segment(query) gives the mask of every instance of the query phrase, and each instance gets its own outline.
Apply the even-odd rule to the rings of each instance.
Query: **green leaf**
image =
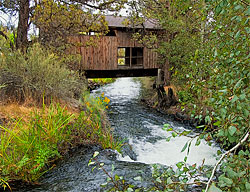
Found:
[[[217,48],[216,50],[215,48],[214,57],[214,58],[218,56]]]
[[[184,163],[180,162],[175,165],[180,169],[182,168],[183,164]]]
[[[220,129],[217,134],[218,137],[221,137],[225,135],[224,130],[222,129]]]
[[[189,171],[190,170],[186,167],[184,167],[183,170],[185,173]]]
[[[197,140],[195,144],[195,146],[199,146],[201,142],[201,141],[198,137]]]
[[[240,87],[242,80],[241,78],[235,85],[234,87],[234,91]]]
[[[115,181],[121,180],[119,179],[121,178],[117,175],[115,175]]]
[[[214,183],[212,183],[212,184],[209,188],[208,192],[222,192],[222,190],[217,187],[216,187]]]
[[[247,183],[246,181],[245,186],[248,192],[249,190],[250,192],[250,183],[248,181]]]
[[[206,126],[204,125],[199,125],[201,126],[196,126],[196,128],[202,128]]]
[[[106,187],[108,183],[106,181],[105,183],[103,183],[99,186],[103,187]]]
[[[239,97],[239,98],[242,102],[246,97],[246,94],[241,94]]]
[[[245,109],[243,109],[244,116],[248,117],[250,113],[249,110]]]
[[[231,186],[233,183],[232,179],[228,178],[224,176],[220,178],[222,179],[221,180],[229,186]]]
[[[222,123],[220,121],[218,121],[212,124],[215,126],[218,126]]]
[[[221,9],[220,5],[218,5],[215,10],[216,14],[219,14],[221,12],[222,8]]]
[[[169,184],[173,183],[173,182],[169,176],[167,179],[167,184]]]
[[[225,108],[221,108],[220,110],[222,118],[224,119],[227,113],[227,110]]]
[[[186,149],[188,145],[188,143],[187,141],[181,151],[182,152],[184,152]]]
[[[99,152],[97,151],[95,151],[93,155],[93,159],[94,158],[99,155]]]
[[[163,126],[167,128],[171,125],[169,124],[164,124]]]
[[[187,156],[185,156],[184,161],[185,162],[187,162]]]
[[[96,163],[91,161],[88,163],[88,166],[93,165]]]
[[[235,36],[235,39],[238,39],[240,37],[240,33],[242,32],[238,31]]]
[[[245,12],[246,15],[250,15],[250,8],[248,8]]]
[[[190,131],[184,131],[179,135],[182,136],[182,135],[186,136],[192,132]]]
[[[217,155],[221,155],[222,154],[221,150],[217,150]]]
[[[234,169],[228,168],[226,169],[228,177],[231,178],[237,178],[238,176],[236,172],[234,171],[232,170]]]
[[[238,129],[234,126],[230,126],[228,130],[230,135],[233,136],[234,134],[237,130]]]
[[[135,191],[131,188],[128,188],[127,191],[128,192],[132,192]]]
[[[233,103],[239,99],[236,95],[234,95],[231,101]]]
[[[169,142],[171,140],[172,136],[170,136],[166,138],[166,141]]]
[[[178,134],[176,132],[172,132],[172,136],[175,138]]]
[[[162,183],[161,179],[158,177],[156,179],[157,182]]]
[[[250,27],[245,27],[246,32],[249,34],[250,34]]]
[[[244,9],[245,8],[241,5],[238,5],[234,8],[236,11],[240,9]]]

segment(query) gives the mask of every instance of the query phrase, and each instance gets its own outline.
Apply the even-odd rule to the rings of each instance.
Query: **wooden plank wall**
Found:
[[[78,42],[80,46],[71,49],[71,53],[81,54],[82,58],[81,65],[79,68],[81,70],[114,70],[118,69],[117,62],[117,47],[143,47],[142,45],[131,39],[131,33],[121,31],[117,31],[117,36],[103,36],[99,37],[82,35],[76,36],[72,36],[69,41],[74,43]],[[147,69],[158,68],[157,61],[157,54],[152,49],[144,48],[143,59],[143,68]],[[86,42],[91,42],[94,44],[86,47]],[[89,40],[92,38],[94,41]]]
[[[116,31],[117,36],[118,40],[118,47],[143,47],[143,45],[138,43],[137,41],[133,40],[132,39],[132,33],[127,32],[123,31]],[[154,49],[149,49],[145,47],[144,46],[143,61],[143,68],[148,69],[154,68],[158,68],[157,59],[157,53],[152,50]]]
[[[80,48],[80,54],[82,55],[81,70],[112,70],[117,69],[117,39],[116,37],[108,36],[97,37],[93,36],[79,36],[82,45]],[[91,42],[91,45],[87,46],[86,47],[86,42]]]
[[[153,49],[144,48],[143,59],[143,64],[145,69],[158,68],[158,60],[157,62],[158,54],[154,51],[153,50]]]

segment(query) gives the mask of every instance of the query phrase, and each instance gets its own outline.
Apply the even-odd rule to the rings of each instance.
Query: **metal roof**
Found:
[[[133,28],[141,28],[152,29],[156,29],[160,27],[158,26],[156,21],[154,20],[146,20],[143,25],[145,26],[143,26],[140,24],[136,24],[127,26],[123,24],[124,20],[127,19],[128,19],[128,17],[122,16],[105,16],[107,23],[108,21],[108,26],[111,27],[116,27]]]

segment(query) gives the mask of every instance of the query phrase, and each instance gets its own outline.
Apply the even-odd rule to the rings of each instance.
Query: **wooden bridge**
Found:
[[[154,76],[157,76],[159,66],[157,62],[157,53],[150,49],[145,47],[141,44],[134,40],[133,41],[132,35],[135,31],[141,30],[143,27],[148,30],[156,30],[157,26],[153,23],[146,21],[143,26],[134,26],[132,27],[123,25],[123,22],[126,17],[105,16],[108,23],[109,31],[107,35],[99,37],[95,36],[93,32],[88,35],[79,35],[71,37],[70,40],[72,43],[76,43],[80,45],[73,48],[70,52],[76,53],[81,55],[82,57],[80,64],[77,68],[81,71],[84,71],[87,78],[97,78],[120,77]]]

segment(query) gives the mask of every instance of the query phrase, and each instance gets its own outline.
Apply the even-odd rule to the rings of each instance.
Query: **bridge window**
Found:
[[[130,67],[135,66],[142,66],[143,64],[143,47],[125,47],[123,48],[118,48],[118,66],[126,66]]]

